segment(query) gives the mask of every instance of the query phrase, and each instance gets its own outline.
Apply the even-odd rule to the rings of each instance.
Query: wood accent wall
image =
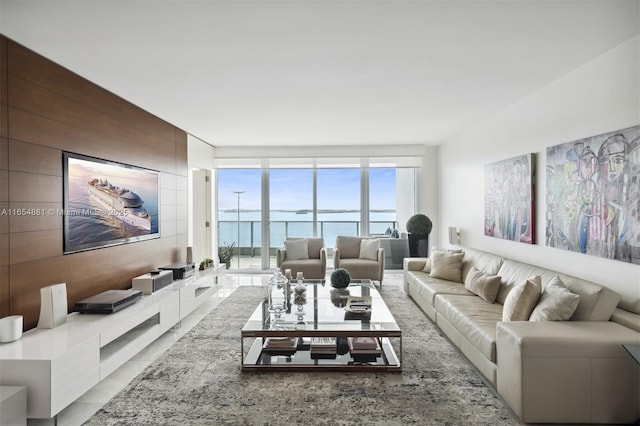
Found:
[[[7,38],[0,34],[0,212],[5,211],[0,217],[0,316],[24,315],[25,330],[37,326],[40,306],[40,287],[66,282],[69,308],[77,301],[105,290],[130,288],[132,278],[160,266],[185,259],[187,240],[187,137],[185,132]],[[63,216],[51,214],[20,216],[5,213],[23,208],[46,209],[62,209],[63,203],[62,151],[68,151],[160,171],[160,238],[66,255],[63,254]]]

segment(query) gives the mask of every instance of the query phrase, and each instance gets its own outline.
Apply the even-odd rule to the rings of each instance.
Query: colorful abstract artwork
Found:
[[[640,263],[640,125],[547,148],[547,180],[546,241],[548,246],[636,264]]]
[[[535,239],[534,218],[534,193],[533,189],[534,175],[534,154],[524,155],[485,165],[485,212],[484,231],[485,235],[524,243],[533,244]]]

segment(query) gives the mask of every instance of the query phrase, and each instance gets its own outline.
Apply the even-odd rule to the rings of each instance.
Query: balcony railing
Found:
[[[282,247],[285,239],[291,237],[313,237],[313,221],[270,221],[270,251]],[[328,249],[333,249],[337,235],[355,236],[360,235],[361,227],[360,221],[317,221],[318,230],[317,236],[325,239],[325,244]],[[262,244],[262,223],[258,221],[240,221],[240,241],[239,245],[241,255],[259,255]],[[218,221],[218,240],[220,245],[226,242],[238,241],[238,221]],[[370,234],[384,234],[388,228],[396,229],[396,221],[370,221]]]

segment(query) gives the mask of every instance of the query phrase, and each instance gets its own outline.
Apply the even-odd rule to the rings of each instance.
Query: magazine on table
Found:
[[[346,305],[344,309],[349,312],[356,313],[367,313],[371,311],[372,305],[372,300],[371,296],[349,296],[347,300]]]

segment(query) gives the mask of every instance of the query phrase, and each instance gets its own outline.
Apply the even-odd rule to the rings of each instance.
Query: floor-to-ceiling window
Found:
[[[261,204],[262,191],[261,186],[261,169],[218,169],[217,174],[217,201],[218,253],[223,255],[230,250],[236,254],[231,260],[231,268],[238,269],[262,269],[260,257],[262,242],[261,233],[262,227]]]
[[[338,235],[378,235],[395,236],[391,232],[399,228],[397,218],[406,210],[413,213],[414,203],[406,203],[397,201],[409,198],[413,199],[414,183],[406,179],[399,179],[396,167],[308,167],[304,168],[217,169],[218,239],[220,250],[234,241],[239,249],[239,256],[233,259],[230,267],[251,270],[271,269],[275,267],[275,253],[287,237],[323,237],[330,257]],[[408,192],[398,197],[398,191]]]
[[[369,168],[369,231],[371,235],[380,234],[388,234],[397,229],[396,220],[397,220],[396,209],[396,168]]]
[[[285,237],[313,237],[314,209],[314,169],[273,169],[269,171],[270,229],[270,244],[272,248],[282,247]]]
[[[352,236],[363,235],[361,227],[361,188],[360,184],[361,170],[357,168],[329,168],[317,170],[317,201],[318,220],[316,225],[317,229],[317,235],[325,238],[325,245],[330,249],[335,246],[336,236],[341,235]]]

